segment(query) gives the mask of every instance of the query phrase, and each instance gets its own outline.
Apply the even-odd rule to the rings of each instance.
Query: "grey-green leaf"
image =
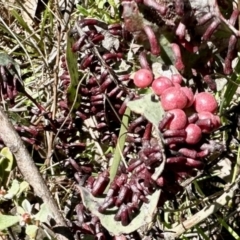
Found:
[[[5,147],[1,150],[0,155],[1,155],[0,162],[1,181],[1,185],[4,186],[13,167],[14,159],[12,154],[8,147]]]
[[[18,193],[20,186],[19,182],[15,179],[12,181],[12,186],[11,187],[8,191],[8,192],[4,197],[8,196],[7,195],[7,194],[11,194],[9,195],[14,196]]]
[[[112,235],[128,234],[138,229],[143,226],[147,225],[152,222],[160,195],[160,190],[156,190],[153,194],[148,197],[149,201],[148,205],[144,202],[139,210],[139,214],[131,221],[129,225],[125,226],[124,226],[119,222],[114,220],[114,215],[116,214],[117,210],[116,208],[108,209],[110,210],[105,212],[107,213],[102,214],[98,211],[99,205],[100,207],[103,203],[104,198],[99,198],[93,197],[91,193],[86,189],[82,187],[79,186],[80,191],[84,206],[100,219],[101,223],[105,229],[106,228]]]
[[[0,214],[0,229],[1,231],[5,229],[14,225],[20,221],[20,216],[13,216]]]
[[[29,237],[31,239],[35,239],[36,237],[37,232],[38,228],[38,226],[34,225],[27,225],[26,228],[26,233]]]
[[[47,222],[48,218],[49,214],[50,216],[50,211],[48,207],[47,208],[47,204],[43,203],[40,208],[40,211],[35,215],[35,219],[40,221],[41,222]]]
[[[26,190],[30,187],[29,186],[28,182],[24,181],[20,183],[19,190],[17,194],[17,198],[18,197],[25,191],[28,191]]]
[[[127,105],[133,112],[138,113],[144,116],[149,121],[157,128],[160,121],[163,117],[164,113],[164,111],[159,100],[158,100],[154,94],[147,94],[142,97],[142,98],[135,100],[129,101],[127,104]]]
[[[27,199],[24,199],[22,203],[22,206],[25,211],[25,212],[30,213],[31,213],[32,209],[32,205],[30,203]]]
[[[80,103],[80,97],[76,102],[75,99],[76,95],[78,95],[78,93],[76,92],[79,81],[79,76],[80,74],[77,67],[78,66],[77,57],[78,57],[76,53],[72,52],[72,46],[74,42],[74,39],[68,35],[67,38],[67,45],[66,58],[67,66],[69,73],[71,81],[67,91],[67,96],[68,104],[71,108],[73,103],[74,103],[74,109],[76,109],[79,107]]]

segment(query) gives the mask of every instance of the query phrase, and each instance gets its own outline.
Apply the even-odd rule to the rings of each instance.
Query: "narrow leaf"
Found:
[[[77,109],[79,107],[80,103],[80,95],[79,98],[76,102],[75,99],[75,98],[78,93],[76,91],[78,84],[79,80],[79,76],[77,58],[77,54],[73,52],[72,51],[72,46],[74,42],[74,38],[70,37],[68,33],[67,39],[67,43],[66,58],[67,66],[71,81],[67,91],[68,100],[68,104],[71,108],[73,103],[74,105],[73,109]]]
[[[2,182],[1,185],[5,186],[5,184],[11,171],[13,167],[14,159],[12,154],[9,149],[10,148],[5,147],[1,150],[0,155],[3,157],[0,160],[0,162],[1,178]]]
[[[77,9],[81,15],[82,14],[84,16],[88,16],[88,12],[87,9],[86,9],[80,5],[77,5]]]
[[[238,61],[234,70],[234,72],[231,76],[230,81],[229,81],[225,90],[224,95],[221,102],[220,107],[220,114],[224,112],[222,111],[227,108],[232,100],[233,97],[236,92],[237,89],[240,83],[240,63],[239,59],[238,60]],[[240,58],[240,56],[237,57]]]
[[[28,25],[24,20],[21,15],[19,15],[17,11],[14,9],[10,11],[12,12],[11,13],[16,19],[23,28],[24,29],[29,33],[31,34],[33,39],[37,42],[40,42],[40,40],[36,34],[34,34],[34,32],[30,29]]]
[[[113,161],[111,166],[110,167],[110,183],[111,183],[116,175],[118,167],[120,163],[122,157],[122,153],[124,146],[126,138],[128,123],[129,122],[130,110],[128,107],[123,115],[122,122],[118,138],[117,144],[115,149]]]

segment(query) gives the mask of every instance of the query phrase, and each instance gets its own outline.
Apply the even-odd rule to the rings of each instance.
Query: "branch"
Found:
[[[69,239],[73,239],[71,235],[70,236],[70,231],[67,227],[65,220],[59,211],[58,207],[47,186],[45,182],[34,163],[34,162],[22,141],[20,137],[9,120],[1,108],[0,109],[0,136],[5,144],[10,150],[14,154],[16,161],[17,165],[26,181],[33,187],[35,194],[39,196],[43,201],[43,202],[47,204],[50,211],[55,221],[58,226],[54,229],[58,239],[63,240]],[[68,235],[66,237],[60,234],[60,230],[64,235]]]

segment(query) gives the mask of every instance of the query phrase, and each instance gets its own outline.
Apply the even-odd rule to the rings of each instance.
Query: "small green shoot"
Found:
[[[129,121],[130,114],[131,112],[129,108],[127,108],[124,114],[122,119],[121,126],[117,143],[114,154],[114,156],[112,164],[110,167],[110,183],[112,182],[116,175],[120,162],[122,158],[122,153],[125,143],[126,136],[127,132],[127,129]]]

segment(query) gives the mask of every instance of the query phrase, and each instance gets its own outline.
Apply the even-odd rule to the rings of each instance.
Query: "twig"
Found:
[[[0,136],[5,144],[10,150],[14,154],[16,161],[17,165],[26,181],[33,187],[35,194],[39,196],[47,205],[57,225],[55,233],[56,233],[58,239],[64,240],[69,239],[73,239],[68,228],[66,223],[63,217],[59,211],[58,207],[49,190],[45,182],[34,163],[34,162],[22,141],[20,137],[17,133],[13,126],[9,121],[4,111],[0,107]],[[60,232],[65,235],[59,234],[59,230]]]

